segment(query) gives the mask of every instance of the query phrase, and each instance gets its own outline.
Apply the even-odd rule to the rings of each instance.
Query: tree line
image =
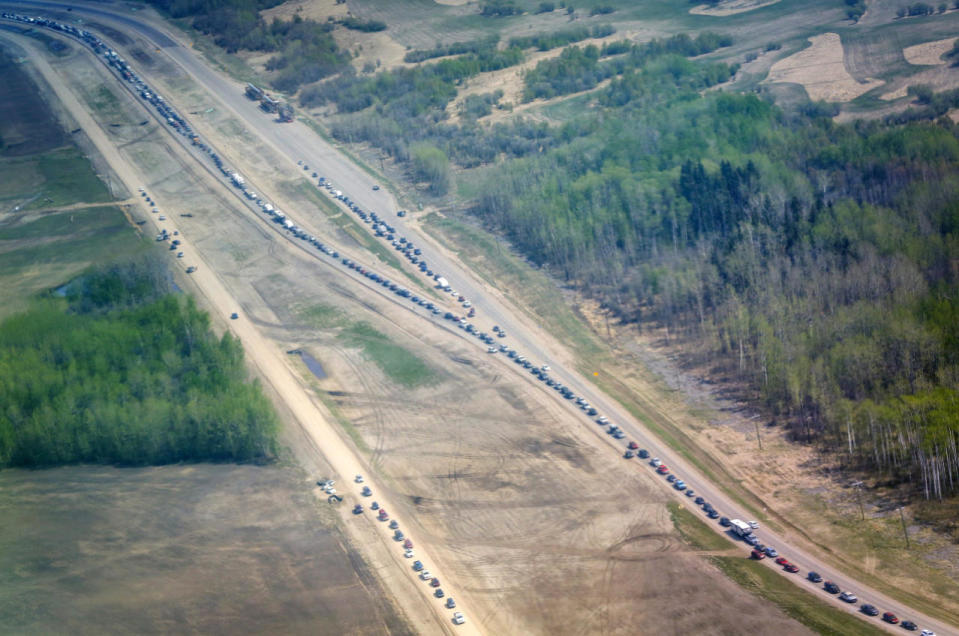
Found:
[[[76,463],[144,465],[194,461],[248,461],[269,459],[276,451],[277,418],[256,382],[248,382],[241,344],[227,333],[219,339],[210,330],[209,317],[197,309],[192,299],[171,294],[167,272],[156,262],[137,262],[97,270],[70,284],[68,298],[45,297],[28,311],[0,322],[0,467],[40,467]]]

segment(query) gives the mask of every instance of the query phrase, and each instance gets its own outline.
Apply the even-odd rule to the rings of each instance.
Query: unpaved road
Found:
[[[344,505],[351,501],[365,501],[360,492],[363,486],[352,481],[353,476],[363,474],[377,501],[389,512],[401,509],[391,501],[388,489],[380,487],[375,478],[367,473],[363,464],[328,422],[327,417],[310,398],[277,347],[265,339],[250,321],[242,317],[229,323],[230,329],[242,342],[248,359],[276,392],[341,479],[337,485],[339,494],[347,496]],[[95,146],[130,192],[134,192],[151,179],[122,157],[100,127],[41,54],[37,53],[31,58],[64,107],[86,132]],[[190,260],[199,268],[190,276],[193,283],[220,316],[229,315],[237,310],[239,303],[228,291],[214,269],[205,262],[199,249],[194,249],[186,235],[181,235],[182,249],[195,255]],[[384,543],[392,546],[396,566],[404,571],[409,579],[415,582],[429,598],[434,620],[444,631],[452,633],[451,612],[442,608],[442,602],[432,597],[432,589],[420,582],[402,555],[401,544],[392,540],[392,532],[385,522],[372,521],[372,513],[367,513]],[[433,574],[441,579],[446,595],[465,600],[465,594],[460,594],[453,578],[445,573],[437,560],[431,558],[428,542],[415,536],[417,557],[426,563]],[[474,622],[467,620],[466,624],[456,627],[456,634],[480,634]],[[148,223],[157,230],[173,228],[172,221],[159,221],[157,216],[150,216]],[[470,617],[470,609],[467,602],[459,600],[457,610]],[[434,631],[422,621],[416,621],[417,628],[425,632]],[[24,38],[14,38],[21,44],[31,48],[34,43]]]
[[[620,424],[635,439],[661,457],[719,509],[725,515],[746,518],[745,514],[722,493],[712,488],[708,482],[678,458],[667,452],[618,406],[573,374],[561,371],[561,365],[555,361],[567,359],[560,347],[515,317],[518,313],[490,294],[484,285],[465,272],[441,250],[432,245],[426,256],[435,269],[442,272],[460,291],[472,299],[484,319],[506,327],[510,333],[512,344],[525,354],[554,368],[554,374]],[[346,162],[337,152],[299,123],[281,127],[271,124],[253,105],[243,99],[238,86],[220,78],[184,48],[161,43],[169,54],[200,80],[253,129],[286,154],[292,165],[295,158],[303,158],[333,181],[363,207],[383,213],[395,210],[395,205],[385,191],[371,192],[372,179]],[[761,536],[769,543],[788,553],[791,559],[805,567],[818,570],[847,588],[857,592],[868,601],[919,621],[925,627],[932,627],[941,633],[949,633],[953,628],[928,618],[924,618],[893,601],[833,572],[799,547],[803,540],[796,537],[778,537],[765,529]],[[399,231],[411,236],[415,231],[415,222]],[[424,237],[419,243],[427,251],[428,240]],[[395,224],[401,229],[405,226],[398,220]],[[124,17],[128,25],[134,20]],[[259,343],[268,350],[269,344]]]

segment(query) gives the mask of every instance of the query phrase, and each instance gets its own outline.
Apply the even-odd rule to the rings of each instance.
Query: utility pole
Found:
[[[910,549],[910,544],[907,529],[906,522],[904,516],[903,507],[899,507],[899,511],[907,549]]]
[[[751,419],[754,421],[758,446],[760,453],[763,450],[758,419],[760,415],[756,414]]]
[[[863,481],[856,481],[851,484],[856,489],[857,499],[861,515],[861,520],[864,521],[864,512],[861,495],[861,489],[863,485]]]

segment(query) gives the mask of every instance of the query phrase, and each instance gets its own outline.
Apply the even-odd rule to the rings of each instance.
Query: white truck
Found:
[[[449,287],[449,283],[445,277],[440,277],[436,279],[437,285],[439,288],[443,288],[444,289],[448,287]]]
[[[752,533],[752,529],[749,524],[741,520],[737,519],[732,519],[730,522],[730,526],[731,530],[739,536],[744,537]]]

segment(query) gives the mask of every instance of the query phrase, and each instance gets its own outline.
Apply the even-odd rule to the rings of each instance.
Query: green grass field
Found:
[[[434,382],[438,377],[436,371],[407,349],[397,344],[365,322],[355,322],[336,308],[326,305],[315,305],[301,311],[299,315],[310,324],[321,329],[337,329],[344,345],[361,350],[366,358],[372,362],[392,381],[407,388],[414,388]]]
[[[88,203],[107,202],[111,201],[110,193],[94,171],[92,166],[77,148],[70,146],[35,155],[0,161],[0,203],[11,207],[18,206],[25,210],[62,206],[79,202]]]
[[[4,291],[4,302],[0,309],[0,318],[27,308],[31,297],[67,282],[91,265],[110,260],[126,258],[149,248],[150,242],[139,238],[120,209],[114,206],[101,206],[47,214],[39,218],[15,225],[0,226],[0,286]]]

